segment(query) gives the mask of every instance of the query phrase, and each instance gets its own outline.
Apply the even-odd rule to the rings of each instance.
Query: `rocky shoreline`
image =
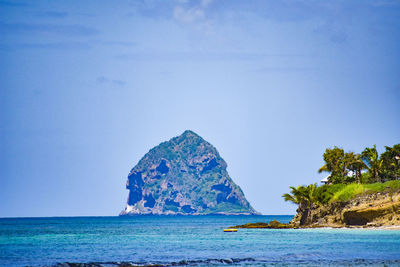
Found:
[[[367,194],[357,197],[347,202],[334,202],[326,205],[314,206],[305,210],[298,209],[297,213],[291,221],[287,224],[281,223],[275,220],[268,223],[261,222],[235,226],[231,228],[244,228],[253,229],[257,228],[272,229],[281,229],[316,228],[338,228],[377,229],[400,230],[400,192],[385,192],[381,193]]]
[[[274,220],[267,223],[262,222],[252,223],[248,223],[243,225],[239,225],[228,227],[231,228],[235,228],[256,229],[282,229],[295,228],[295,226],[291,224],[288,224],[282,223],[276,220]]]
[[[319,228],[324,229],[322,228],[329,229],[358,229],[381,230],[400,230],[400,225],[386,226],[338,226],[334,225],[330,226],[322,225],[314,224],[316,225],[297,226],[293,224],[289,223],[288,224],[284,223],[279,223],[281,222],[277,221],[276,225],[272,220],[270,223],[259,222],[255,223],[249,223],[242,225],[232,226],[228,228],[251,229],[304,229]]]
[[[232,226],[228,228],[233,228],[238,229],[236,228],[249,229],[309,229],[313,228],[328,229],[358,229],[379,230],[400,230],[400,225],[388,226],[336,226],[316,225],[302,226],[298,226],[288,223],[290,224],[282,223],[278,222],[278,225],[274,225],[270,223],[259,222],[257,223],[249,223],[242,225]]]
[[[380,193],[366,194],[357,197],[347,202],[333,202],[326,205],[314,206],[307,210],[298,210],[298,212],[291,222],[293,224],[300,227],[328,227],[337,228],[346,227],[361,228],[384,227],[391,227],[400,226],[400,192],[382,192]]]

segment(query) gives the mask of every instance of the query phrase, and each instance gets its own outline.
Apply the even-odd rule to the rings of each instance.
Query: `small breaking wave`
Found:
[[[264,266],[339,266],[345,265],[350,266],[400,266],[400,259],[396,260],[375,260],[367,259],[339,260],[291,260],[278,258],[266,260],[267,259],[241,258],[227,258],[225,259],[214,259],[192,260],[184,260],[172,262],[161,262],[157,261],[141,262],[98,262],[78,263],[66,262],[53,265],[46,267],[153,267],[186,266]]]
[[[151,267],[184,266],[192,266],[213,265],[217,266],[218,265],[236,265],[241,263],[250,262],[256,262],[256,260],[252,258],[229,258],[225,259],[216,259],[194,260],[183,260],[175,262],[160,262],[156,261],[152,262],[100,262],[78,263],[70,263],[72,262],[59,263],[54,265],[48,267]]]

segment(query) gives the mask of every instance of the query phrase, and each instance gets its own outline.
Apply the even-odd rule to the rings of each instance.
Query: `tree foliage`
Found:
[[[397,144],[392,147],[388,147],[388,146],[385,147],[386,151],[381,154],[382,165],[381,168],[381,173],[382,180],[387,181],[396,179],[399,180],[400,178],[400,144]]]
[[[381,177],[382,169],[383,159],[380,159],[376,148],[376,144],[371,148],[365,148],[363,152],[361,154],[362,159],[365,163],[371,176],[372,181],[375,182],[380,182],[382,181]]]
[[[291,191],[290,193],[285,193],[287,194],[282,195],[285,201],[289,201],[299,205],[300,209],[305,209],[310,208],[312,204],[316,202],[316,190],[317,186],[316,183],[305,186],[300,185],[296,188],[292,186],[290,187]]]
[[[360,153],[346,152],[341,148],[335,146],[334,148],[327,148],[323,154],[323,158],[325,163],[318,171],[319,173],[324,172],[329,172],[328,181],[330,184],[349,183],[357,182],[358,183],[365,183],[382,182],[392,180],[400,179],[400,143],[391,147],[386,146],[386,151],[380,155],[377,150],[375,145],[372,147],[367,147]],[[366,169],[368,175],[363,175]]]
[[[346,173],[345,174],[344,162],[344,158],[345,154],[343,149],[335,146],[333,149],[327,148],[323,156],[325,163],[319,170],[320,173],[324,171],[329,172],[331,173],[330,178],[330,180],[332,180],[336,182],[340,182],[342,176],[343,178]]]
[[[400,144],[397,144],[392,147],[386,146],[385,151],[380,156],[375,146],[366,148],[360,153],[346,152],[341,148],[335,146],[334,148],[327,148],[323,154],[323,158],[325,163],[318,171],[319,173],[324,172],[329,172],[328,184],[317,187],[316,183],[307,186],[301,185],[297,187],[290,186],[291,192],[282,195],[285,201],[289,201],[297,204],[301,212],[306,212],[314,205],[325,204],[332,200],[344,200],[349,199],[361,192],[368,191],[382,191],[389,187],[397,189],[396,190],[400,189]]]

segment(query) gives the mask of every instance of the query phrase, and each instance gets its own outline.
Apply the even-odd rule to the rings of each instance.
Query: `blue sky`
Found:
[[[123,209],[128,194],[125,185],[127,173],[150,148],[190,128],[213,144],[228,163],[228,171],[235,182],[240,185],[248,199],[257,210],[266,214],[294,214],[296,207],[280,198],[290,185],[309,184],[320,180],[325,175],[317,173],[325,148],[337,145],[348,151],[358,151],[375,143],[381,152],[385,146],[400,143],[400,1],[256,1],[216,0],[190,1],[0,1],[0,203],[0,217],[19,216],[53,216],[116,215]]]

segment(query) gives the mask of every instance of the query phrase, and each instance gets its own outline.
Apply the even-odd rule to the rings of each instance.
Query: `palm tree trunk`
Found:
[[[308,208],[304,210],[306,211],[303,211],[300,219],[300,225],[305,225],[307,223],[309,214],[309,209]]]
[[[377,168],[375,171],[375,178],[377,182],[381,183],[381,179],[379,175]]]

